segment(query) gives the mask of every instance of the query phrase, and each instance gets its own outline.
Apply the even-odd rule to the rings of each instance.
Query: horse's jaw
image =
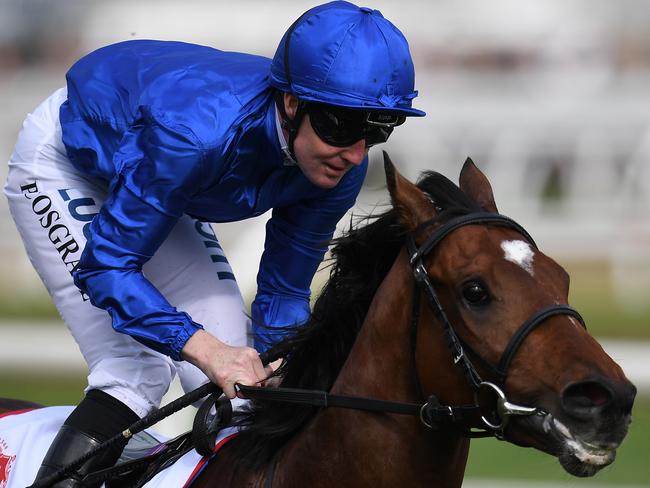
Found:
[[[575,435],[561,422],[557,419],[552,417],[551,414],[547,414],[544,425],[553,425],[547,429],[552,429],[559,438],[562,446],[562,450],[558,455],[559,462],[566,471],[574,476],[583,477],[593,476],[600,470],[614,461],[616,456],[616,450],[621,442],[599,442],[594,439],[587,440],[581,436]],[[627,425],[624,430],[627,431]]]
[[[619,432],[616,439],[599,440],[596,434],[575,433],[564,423],[550,413],[540,416],[534,416],[522,421],[531,432],[535,441],[522,443],[536,448],[557,457],[561,465],[566,472],[577,477],[592,477],[603,468],[614,462],[617,449],[625,436],[630,420],[629,416],[621,421],[619,425],[611,427]]]

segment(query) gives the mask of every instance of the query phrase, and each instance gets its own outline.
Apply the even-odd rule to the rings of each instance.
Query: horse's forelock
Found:
[[[456,214],[468,213],[481,210],[480,205],[467,195],[454,183],[442,174],[432,171],[427,171],[422,173],[418,180],[417,185],[420,189],[429,195],[435,206],[439,208],[442,213],[446,212]]]

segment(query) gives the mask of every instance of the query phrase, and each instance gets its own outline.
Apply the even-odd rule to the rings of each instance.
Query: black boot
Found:
[[[106,440],[111,438],[124,430],[140,418],[127,406],[113,397],[99,390],[91,390],[66,420],[51,445],[43,460],[35,481],[40,481],[67,466],[83,455],[89,452]],[[126,440],[112,445],[87,461],[69,478],[52,485],[52,488],[91,488],[80,483],[84,476],[91,472],[106,468],[115,464],[126,444]]]
[[[63,425],[51,445],[44,459],[36,477],[36,481],[46,478],[98,446],[101,442],[93,437],[68,425]],[[53,485],[52,488],[78,488],[83,486],[79,480],[94,470],[101,469],[110,465],[106,465],[106,452],[99,452],[98,454],[84,463],[76,472],[73,477],[61,481]]]

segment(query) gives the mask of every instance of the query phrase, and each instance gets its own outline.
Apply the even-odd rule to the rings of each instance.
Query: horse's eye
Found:
[[[465,300],[471,305],[478,306],[482,305],[486,305],[490,300],[490,296],[484,284],[478,281],[471,281],[464,284],[462,290],[462,294]]]

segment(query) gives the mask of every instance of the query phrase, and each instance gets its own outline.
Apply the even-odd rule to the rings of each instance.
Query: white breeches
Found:
[[[86,242],[84,233],[106,197],[107,186],[104,182],[85,176],[73,167],[65,154],[58,115],[60,106],[66,97],[65,89],[60,89],[38,107],[25,121],[9,163],[8,178],[4,189],[12,215],[24,243],[28,256],[50,294],[60,314],[77,342],[89,368],[88,389],[100,389],[120,400],[142,417],[158,406],[177,372],[185,391],[191,391],[209,380],[200,370],[187,362],[177,362],[140,344],[129,336],[113,330],[109,313],[93,306],[73,283],[71,272],[78,261]],[[186,312],[209,332],[227,344],[241,346],[248,344],[247,335],[250,325],[241,294],[231,269],[210,225],[184,216],[142,271],[175,308]]]

